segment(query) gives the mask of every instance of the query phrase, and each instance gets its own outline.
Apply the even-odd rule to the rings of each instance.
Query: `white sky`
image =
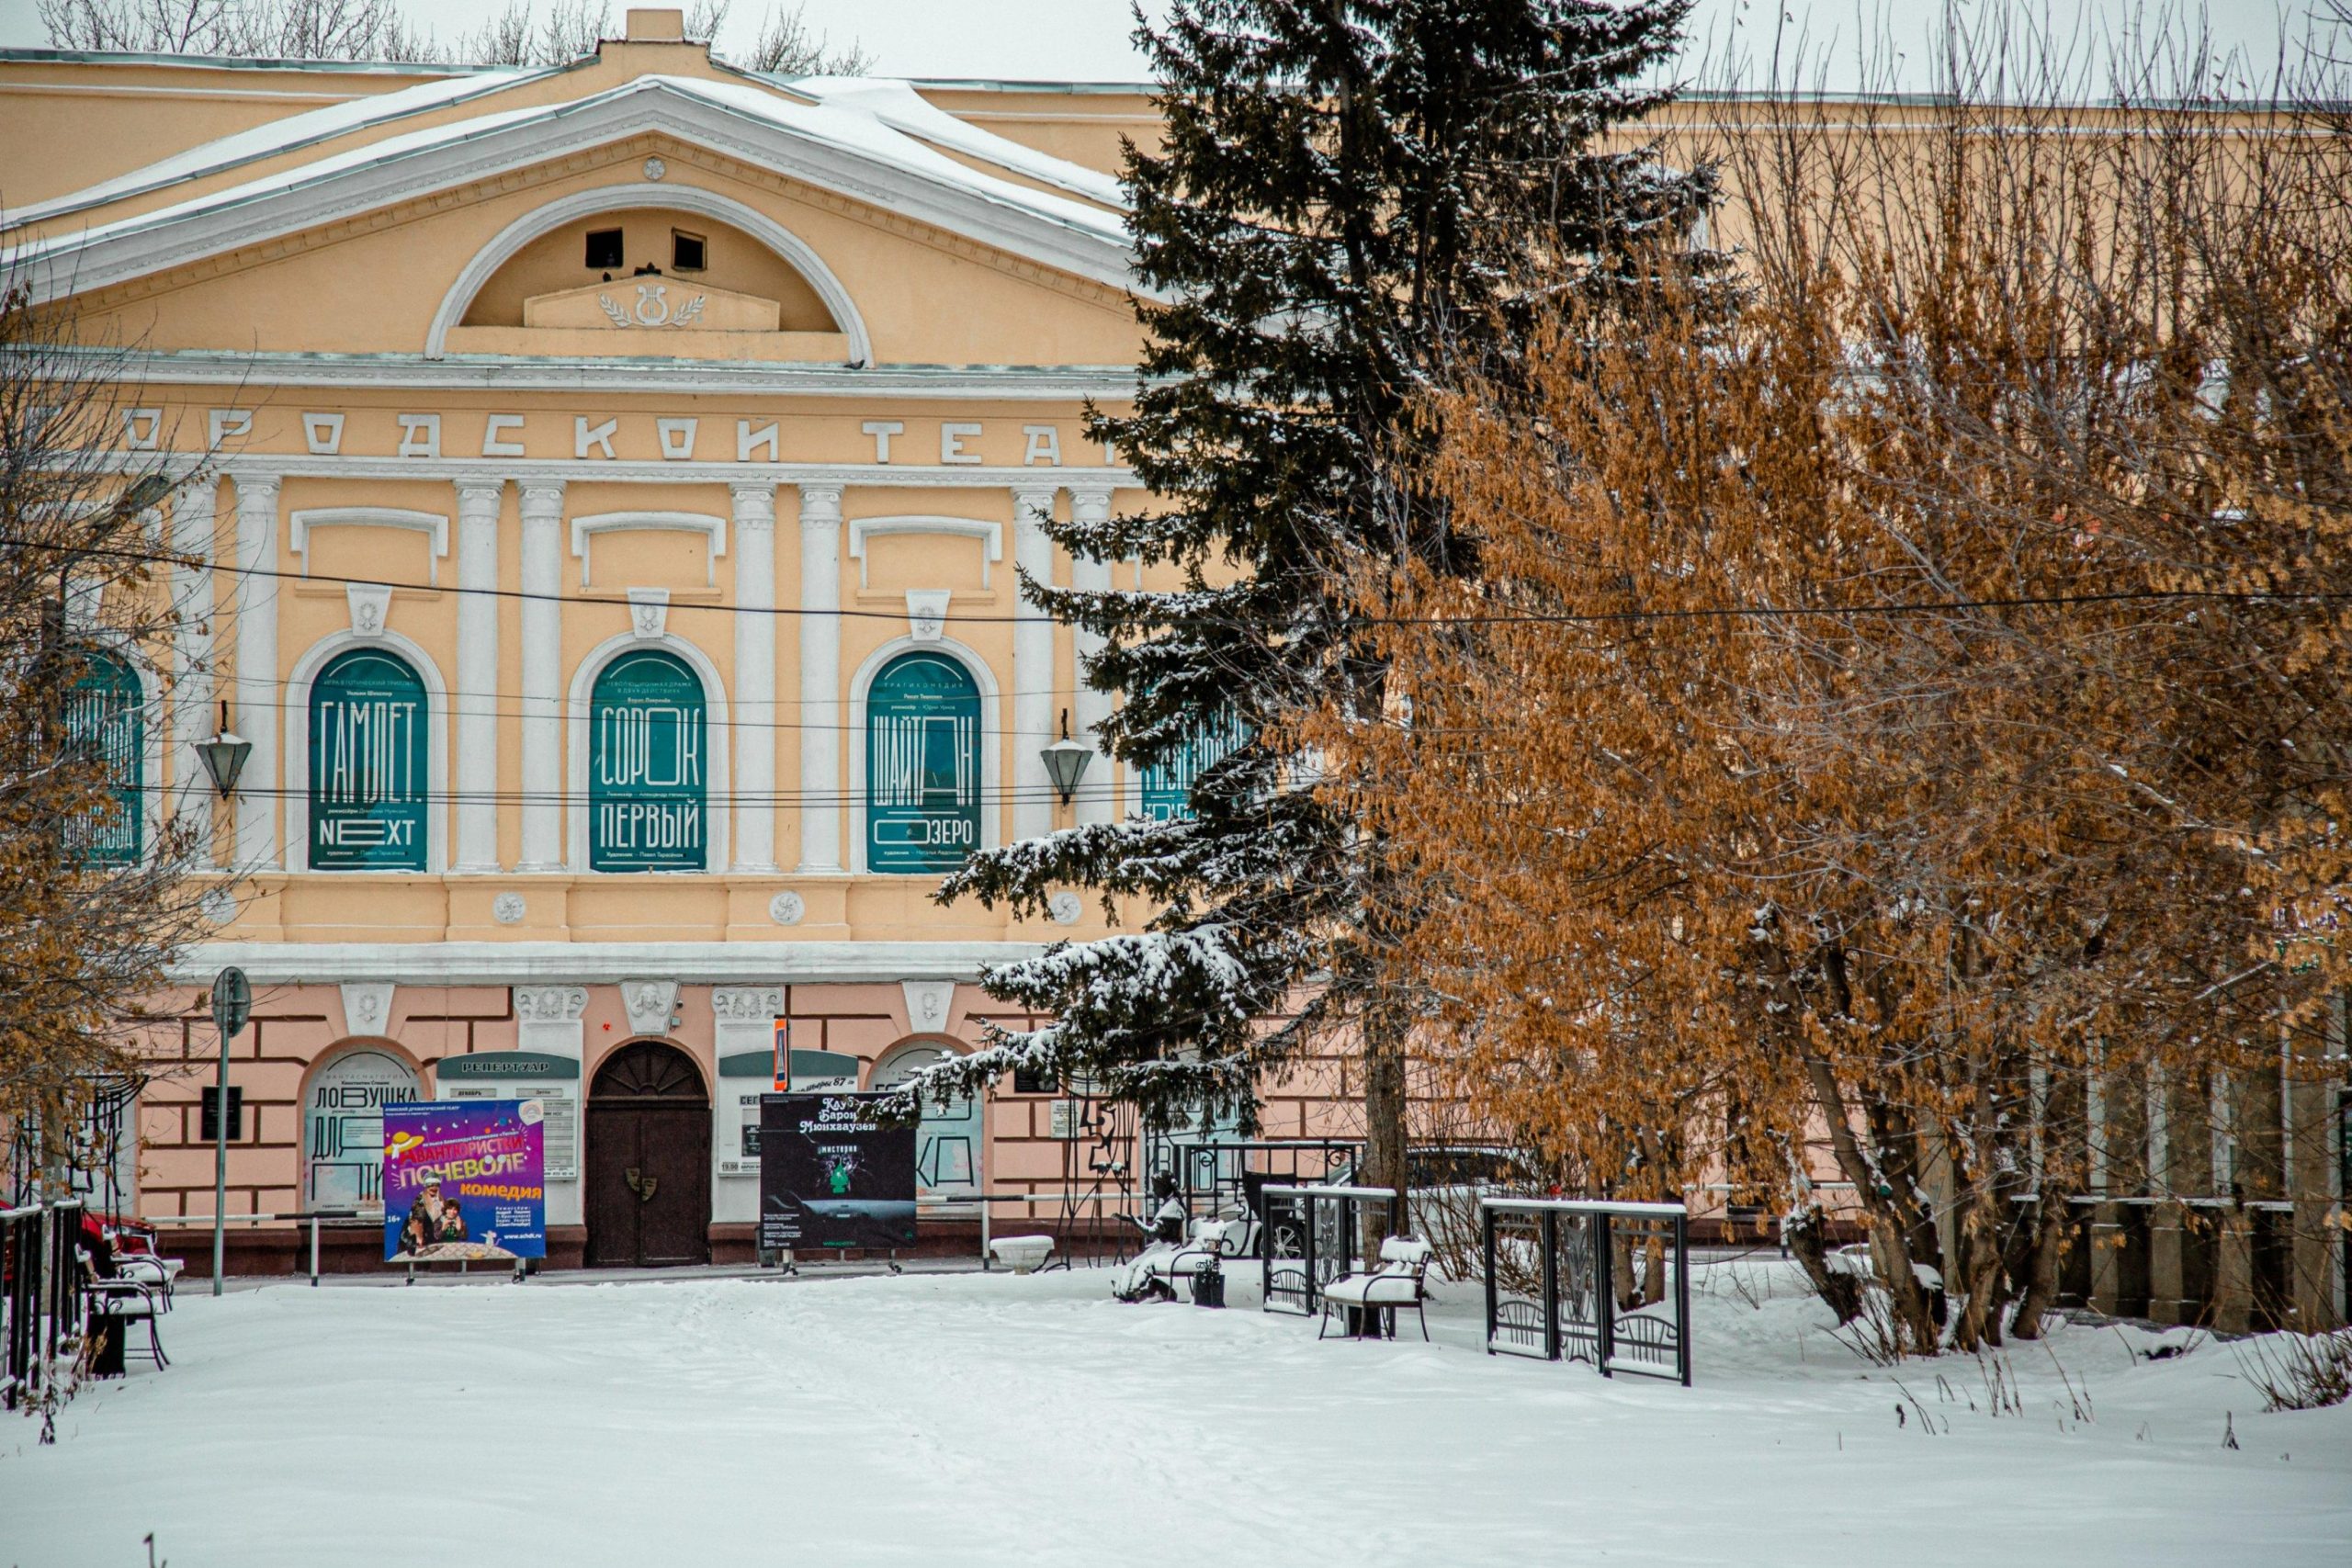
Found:
[[[1134,25],[1125,0],[806,0],[807,19],[838,43],[854,39],[877,58],[881,73],[916,76],[1138,81],[1146,72],[1128,38]],[[1854,45],[1865,38],[1890,41],[1901,88],[1917,91],[1930,85],[1928,39],[1941,6],[1939,0],[1702,0],[1690,24],[1695,39],[1717,51],[1736,37],[1751,57],[1769,56],[1775,15],[1816,47],[1826,46],[1827,86],[1845,90],[1863,84]],[[2201,7],[2217,45],[2273,61],[2282,37],[2301,38],[2309,13],[2327,0],[2206,0]],[[2109,34],[2136,17],[2154,18],[2200,9],[2195,0],[2020,0],[2023,13],[2044,18],[2060,38]],[[411,16],[446,37],[470,30],[499,0],[404,0]],[[0,0],[0,46],[40,46],[46,42],[33,0]],[[751,31],[771,0],[735,0],[729,33]],[[1963,15],[2008,0],[1958,0]],[[627,0],[614,0],[616,25]]]

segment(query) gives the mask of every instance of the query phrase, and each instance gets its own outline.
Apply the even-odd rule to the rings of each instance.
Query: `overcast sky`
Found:
[[[854,39],[877,59],[880,73],[949,78],[1140,80],[1147,73],[1129,39],[1133,25],[1125,0],[807,0],[806,17],[838,44]],[[1941,6],[1933,0],[1702,0],[1690,24],[1696,44],[1720,55],[1727,44],[1755,58],[1769,57],[1775,22],[1806,38],[1828,65],[1827,86],[1848,90],[1881,74],[1857,66],[1857,40],[1873,39],[1906,90],[1930,86],[1928,39]],[[2281,37],[2301,38],[2311,9],[2327,0],[2210,0],[2203,9],[2217,45],[2244,51],[2267,64],[2278,55]],[[2024,0],[2023,10],[2048,22],[2057,34],[2089,39],[2120,30],[2134,19],[2179,14],[2181,0]],[[404,0],[411,16],[447,37],[470,30],[498,0]],[[45,44],[33,0],[0,0],[0,45]],[[728,34],[748,33],[773,0],[735,0]],[[1962,0],[1965,14],[2006,0]],[[615,0],[616,24],[625,1]]]

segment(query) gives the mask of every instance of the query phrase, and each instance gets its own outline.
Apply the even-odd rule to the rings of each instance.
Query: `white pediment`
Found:
[[[328,153],[304,164],[143,213],[24,243],[20,254],[46,299],[92,291],[490,179],[511,175],[571,153],[650,132],[770,169],[820,189],[944,230],[1030,262],[1119,289],[1134,288],[1124,215],[1094,204],[975,169],[858,107],[744,82],[647,74],[587,97],[500,110],[498,90],[471,100],[480,112]],[[154,185],[140,183],[161,164],[120,181],[16,213],[17,222],[101,216],[105,204]],[[355,127],[318,131],[301,116],[247,136],[256,144],[240,158],[176,175],[185,180],[301,146],[306,134],[335,145]]]

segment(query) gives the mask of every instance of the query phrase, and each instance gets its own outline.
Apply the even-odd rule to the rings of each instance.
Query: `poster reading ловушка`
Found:
[[[497,1261],[546,1257],[543,1105],[537,1099],[392,1103],[383,1107],[385,1242],[388,1261]]]

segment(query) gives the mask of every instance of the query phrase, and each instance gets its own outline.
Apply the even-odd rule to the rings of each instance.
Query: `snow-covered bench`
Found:
[[[1319,1293],[1324,1309],[1317,1339],[1324,1337],[1333,1308],[1364,1314],[1366,1331],[1377,1333],[1375,1314],[1386,1314],[1389,1337],[1395,1337],[1395,1311],[1408,1306],[1419,1314],[1425,1340],[1430,1339],[1426,1323],[1426,1276],[1433,1253],[1429,1242],[1392,1235],[1382,1241],[1380,1268],[1367,1274],[1343,1274],[1324,1285]]]

